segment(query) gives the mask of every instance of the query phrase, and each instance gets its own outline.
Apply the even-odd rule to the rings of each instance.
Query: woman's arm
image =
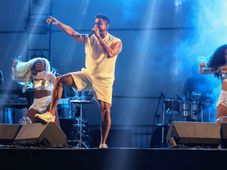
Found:
[[[201,63],[199,67],[199,73],[202,74],[212,74],[218,71],[219,70],[212,68],[207,67],[209,68],[207,68],[205,63]]]
[[[12,79],[19,82],[27,82],[30,78],[31,75],[30,75],[29,71],[20,73],[21,72],[17,72],[16,68],[18,63],[16,60],[13,60],[12,65]]]
[[[54,74],[50,72],[50,73],[47,74],[48,79],[50,82],[54,84],[56,80],[56,76]]]

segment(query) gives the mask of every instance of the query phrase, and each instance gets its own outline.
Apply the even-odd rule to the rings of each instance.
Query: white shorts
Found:
[[[99,78],[100,79],[95,78],[90,74],[84,70],[82,68],[82,71],[77,72],[73,72],[69,73],[71,74],[76,85],[78,91],[87,90],[92,90],[94,93],[94,97],[98,100],[103,101],[110,104],[111,106],[112,102],[112,93],[113,81],[102,78],[103,79]]]
[[[40,113],[43,113],[47,111],[47,108],[51,101],[51,96],[47,96],[45,97],[39,98],[35,98],[32,105],[31,105],[29,109],[33,109]]]
[[[227,91],[221,90],[217,103],[217,107],[221,104],[225,106],[226,108],[227,106]]]

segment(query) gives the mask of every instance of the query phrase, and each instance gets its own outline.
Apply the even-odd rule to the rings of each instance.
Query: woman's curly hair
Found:
[[[217,48],[213,54],[210,58],[208,62],[207,66],[214,69],[214,70],[218,70],[220,67],[225,65],[226,63],[225,55],[227,54],[227,44],[225,44]],[[217,72],[213,74],[215,75],[215,76],[219,78],[219,74]]]

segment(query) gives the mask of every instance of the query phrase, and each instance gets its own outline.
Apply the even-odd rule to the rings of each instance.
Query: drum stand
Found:
[[[78,123],[76,124],[79,130],[78,135],[79,133],[79,139],[75,141],[78,142],[77,146],[75,147],[82,148],[88,148],[88,147],[83,140],[83,137],[86,135],[82,132],[84,132],[83,129],[83,128],[87,126],[84,125],[83,114],[83,108],[82,104],[77,104],[79,105],[80,115],[78,119]]]
[[[161,147],[164,147],[165,145],[165,140],[164,142],[165,136],[164,137],[165,133],[165,104],[163,100],[165,97],[163,93],[161,93],[158,99],[158,102],[154,116],[153,123],[155,123],[156,118],[159,123],[159,118],[162,116],[161,124],[158,125],[161,126]],[[158,109],[161,102],[163,103],[162,106],[162,112],[159,116],[158,112]]]
[[[79,109],[79,112],[80,114],[78,119],[76,119],[77,121],[77,123],[73,125],[76,126],[78,128],[78,132],[75,136],[75,140],[77,143],[76,147],[79,148],[88,148],[88,146],[87,146],[85,141],[82,139],[85,137],[89,137],[84,133],[86,132],[82,129],[86,128],[85,121],[83,119],[83,103],[91,103],[87,101],[74,100],[70,100],[70,103],[77,104]],[[79,135],[79,139],[77,139],[77,135]]]
[[[153,123],[155,123],[157,119],[157,122],[159,122],[160,116],[160,114],[158,114],[158,110],[161,100],[161,98],[164,96],[160,95],[158,99],[157,107],[156,108],[153,120]]]
[[[163,101],[162,114],[162,127],[161,140],[161,146],[164,147],[164,146],[165,140],[164,142],[165,135],[164,137],[165,133],[165,104]]]

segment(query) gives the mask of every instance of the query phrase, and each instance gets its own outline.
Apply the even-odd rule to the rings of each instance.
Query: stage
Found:
[[[175,169],[215,169],[222,168],[225,163],[227,156],[227,150],[221,149],[186,148],[182,149],[176,148],[172,149],[168,148],[155,149],[155,148],[146,149],[132,148],[121,148],[99,149],[95,148],[91,149],[63,148],[32,148],[7,146],[2,146],[0,150],[0,155],[1,169],[43,169],[57,169],[72,170],[70,169],[85,170],[134,170],[159,169],[177,170]]]
[[[154,170],[200,170],[204,169],[223,170],[227,161],[227,108],[227,32],[227,1],[221,0],[127,0],[23,0],[0,0],[0,59],[0,170],[34,169],[43,170]],[[109,149],[97,149],[100,143],[109,145]],[[53,114],[38,115],[49,111]],[[77,148],[76,146],[87,147],[88,149]]]

